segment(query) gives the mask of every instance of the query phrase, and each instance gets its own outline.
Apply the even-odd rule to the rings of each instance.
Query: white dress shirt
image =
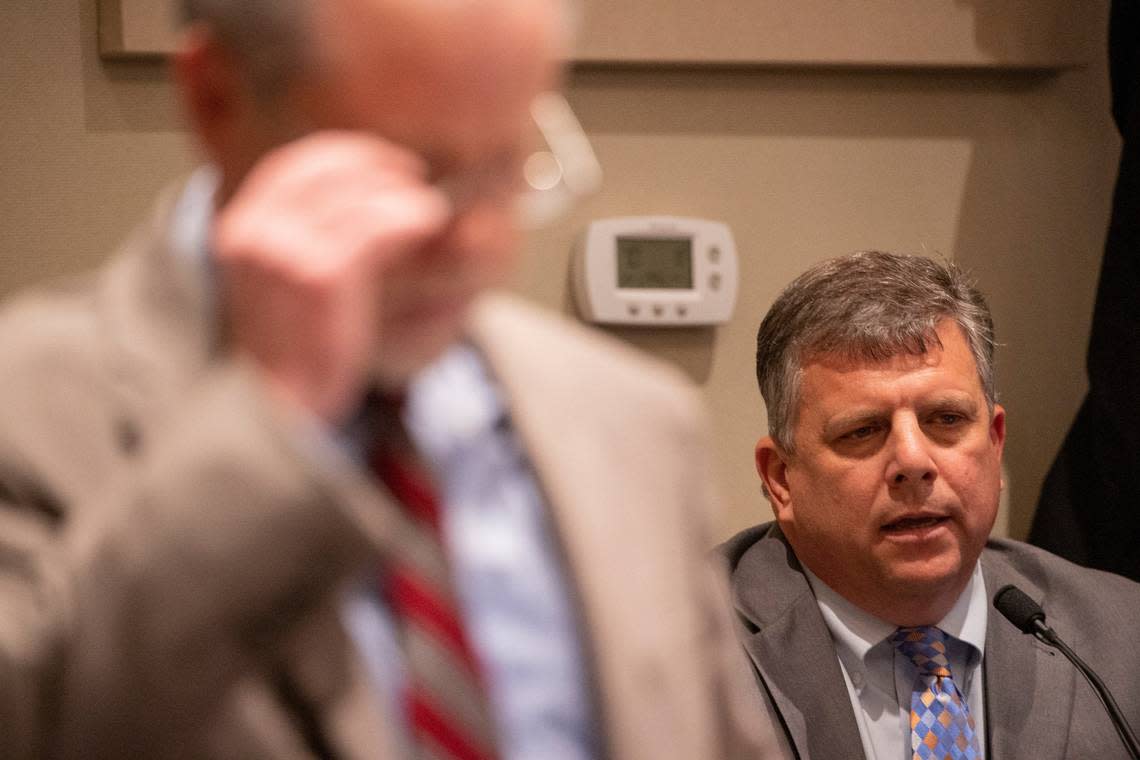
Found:
[[[918,674],[912,662],[896,650],[888,639],[898,627],[878,619],[846,600],[804,568],[825,622],[831,633],[862,741],[867,760],[908,760],[912,757],[909,719],[911,695]],[[984,688],[982,663],[988,614],[988,602],[980,565],[976,565],[968,584],[950,611],[936,626],[948,634],[947,654],[952,676],[961,693],[965,695],[969,711],[974,720],[983,758],[985,753]]]

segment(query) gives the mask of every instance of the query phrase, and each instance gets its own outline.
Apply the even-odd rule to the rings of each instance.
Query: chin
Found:
[[[935,596],[952,591],[963,585],[973,571],[973,566],[966,567],[961,557],[955,554],[954,556],[947,555],[920,561],[901,563],[892,568],[890,572],[890,584],[899,592],[909,596],[918,593],[925,595]]]

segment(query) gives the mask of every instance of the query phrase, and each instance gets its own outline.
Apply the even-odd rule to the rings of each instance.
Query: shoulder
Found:
[[[70,497],[85,487],[104,479],[120,440],[121,427],[109,398],[111,383],[104,363],[94,306],[97,290],[90,282],[76,280],[23,293],[0,306],[0,445],[0,492],[6,500],[33,507],[18,514],[5,510],[1,516],[6,531],[33,514],[49,518],[54,525],[64,516]]]
[[[816,611],[814,597],[798,559],[775,521],[754,526],[737,534],[716,548],[714,558],[728,576],[734,605],[749,629],[758,630],[778,622],[794,610],[805,604],[810,612]]]
[[[170,290],[161,279],[139,277],[149,257],[165,219],[165,195],[155,215],[133,230],[121,248],[96,270],[47,282],[12,295],[0,305],[0,421],[0,480],[11,489],[11,480],[32,476],[58,483],[101,482],[119,451],[133,447],[137,426],[127,411],[147,403],[142,391],[156,364],[152,361],[126,361],[127,357],[143,356],[142,346],[161,343],[169,353],[171,341],[150,339],[153,330],[136,315],[168,308]]]
[[[5,302],[0,309],[0,391],[9,405],[15,403],[13,396],[41,397],[50,392],[43,384],[63,382],[79,373],[86,375],[95,363],[95,355],[99,344],[95,303],[98,296],[93,275],[61,281],[21,293]]]
[[[983,561],[1005,565],[1019,572],[1034,581],[1046,584],[1048,588],[1078,588],[1099,589],[1130,594],[1140,594],[1140,584],[1118,575],[1078,565],[1043,549],[1018,541],[1007,539],[993,538],[988,541],[983,554]]]
[[[1042,605],[1051,621],[1063,621],[1077,628],[1088,629],[1090,621],[1106,624],[1115,624],[1140,620],[1140,584],[1118,575],[1080,566],[1044,550],[1021,542],[1005,539],[990,539],[981,559],[988,583],[994,585],[986,591],[991,595],[1007,583],[1017,585]]]
[[[778,530],[774,521],[756,525],[741,531],[716,547],[714,554],[718,561],[724,564],[730,575],[735,574],[740,567],[745,556],[751,552],[763,552],[765,545],[777,543],[786,548],[786,543],[777,539]]]
[[[472,329],[474,339],[488,355],[496,373],[524,377],[529,384],[538,384],[552,397],[569,392],[578,403],[603,404],[617,402],[627,409],[650,408],[669,417],[697,418],[703,414],[703,403],[695,386],[679,369],[647,355],[611,336],[512,295],[497,293],[482,297],[473,314]]]
[[[87,272],[58,278],[19,292],[5,299],[0,309],[0,393],[11,393],[48,372],[64,377],[100,371],[109,356],[110,329],[123,311],[143,312],[139,304],[162,303],[170,299],[172,277],[144,277],[139,273],[160,268],[152,265],[152,251],[165,236],[173,203],[179,188],[173,185],[158,200],[152,213],[131,231],[117,251],[100,266]]]

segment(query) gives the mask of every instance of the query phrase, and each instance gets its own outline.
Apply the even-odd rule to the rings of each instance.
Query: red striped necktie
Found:
[[[381,440],[372,456],[372,468],[399,504],[407,523],[406,538],[392,555],[384,558],[379,576],[380,591],[390,607],[398,629],[406,667],[404,696],[411,741],[420,760],[492,760],[496,757],[494,725],[481,670],[464,629],[452,583],[441,531],[440,501],[428,471],[418,456],[402,423],[397,405],[385,403],[380,415]]]

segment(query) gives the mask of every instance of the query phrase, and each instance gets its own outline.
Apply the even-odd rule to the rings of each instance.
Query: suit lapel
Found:
[[[694,534],[683,531],[672,506],[687,500],[674,489],[672,475],[693,469],[682,457],[702,454],[659,444],[674,431],[657,430],[647,414],[633,426],[622,423],[639,412],[621,404],[628,398],[609,389],[582,386],[582,363],[605,361],[593,339],[501,295],[483,298],[473,318],[471,334],[505,392],[513,424],[542,487],[581,612],[587,661],[591,664],[595,696],[610,758],[701,757],[711,753],[714,700],[706,688],[708,673],[698,643],[703,626],[693,616],[693,608],[676,604],[677,594],[692,585]],[[557,347],[549,345],[552,334],[562,337]]]
[[[800,758],[863,757],[862,743],[832,639],[798,562],[776,526],[772,526],[768,533],[742,555],[732,574],[732,588],[737,611],[746,624],[745,648],[758,670]]]
[[[987,759],[992,760],[1061,760],[1064,756],[1072,713],[1076,673],[1066,659],[1031,636],[1022,633],[992,608],[988,617],[984,662],[988,744]],[[1013,570],[995,550],[987,549],[981,557],[987,592],[990,596],[1007,583],[1016,585],[1036,600],[1045,601],[1043,592],[1029,579]]]

